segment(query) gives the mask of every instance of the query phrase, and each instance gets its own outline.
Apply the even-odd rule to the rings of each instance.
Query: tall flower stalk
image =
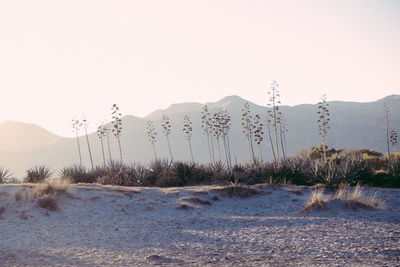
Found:
[[[99,140],[100,138],[101,147],[102,151],[103,161],[104,166],[106,165],[106,161],[105,154],[103,138],[106,137],[106,133],[105,126],[101,123],[97,128],[97,133]]]
[[[111,112],[112,116],[113,122],[112,120],[113,126],[113,127],[112,131],[117,140],[120,154],[120,159],[121,163],[123,161],[122,152],[121,143],[120,139],[122,131],[122,122],[121,118],[122,114],[119,111],[119,106],[118,108],[117,104],[113,104],[112,109],[111,107],[112,114]]]
[[[328,134],[328,130],[330,129],[329,124],[330,118],[330,114],[328,109],[329,105],[326,100],[326,95],[322,95],[321,100],[318,104],[318,113],[317,111],[318,116],[319,116],[317,121],[319,134],[320,135],[322,139],[323,151],[323,159],[325,163],[327,162],[326,151],[326,138]]]
[[[241,120],[242,120],[243,133],[245,136],[247,140],[248,144],[249,156],[250,164],[254,165],[254,159],[253,138],[253,131],[254,129],[253,118],[250,112],[249,104],[245,103],[243,108],[242,109],[242,116]]]
[[[157,156],[155,148],[155,144],[157,140],[156,137],[157,133],[155,129],[152,121],[147,121],[147,125],[146,126],[148,139],[151,144],[152,144],[155,160],[157,161]]]
[[[279,101],[280,95],[278,89],[279,86],[276,81],[273,81],[270,87],[270,91],[268,93],[269,97],[268,110],[269,121],[271,122],[273,131],[274,131],[275,144],[276,154],[276,159],[278,163],[279,165],[280,163],[279,143],[278,140],[278,126],[279,128],[281,114],[280,109],[280,103],[281,105],[280,99]]]
[[[79,137],[79,132],[82,125],[82,123],[77,119],[73,119],[72,122],[72,126],[74,133],[75,131],[76,137],[78,150],[79,156],[80,164],[82,167],[82,158],[80,146]]]
[[[254,123],[254,142],[258,145],[259,151],[259,158],[261,163],[263,161],[262,152],[262,143],[264,138],[263,135],[264,135],[263,128],[263,124],[261,123],[261,119],[260,115],[256,114],[255,116]]]
[[[92,156],[90,144],[87,131],[87,125],[88,123],[86,119],[84,117],[83,121],[85,132],[86,140],[88,148],[89,155],[92,169],[94,169],[94,165]]]
[[[212,118],[207,105],[205,105],[202,107],[201,116],[202,124],[201,126],[203,130],[203,134],[205,134],[207,141],[209,155],[210,159],[210,163],[214,163],[214,155],[212,137]]]
[[[190,116],[185,115],[184,117],[183,124],[183,131],[188,141],[189,148],[192,161],[193,163],[194,161],[194,159],[192,149],[191,140],[193,128],[192,127],[192,123],[189,117]]]
[[[163,132],[167,140],[167,142],[171,159],[171,161],[173,161],[173,157],[171,148],[170,144],[169,137],[171,130],[171,126],[169,117],[167,115],[163,115],[162,118],[162,126]]]

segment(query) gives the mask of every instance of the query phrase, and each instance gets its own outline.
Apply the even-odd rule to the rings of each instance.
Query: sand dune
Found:
[[[5,266],[94,266],[109,266],[184,265],[247,266],[300,264],[308,266],[319,265],[341,266],[349,264],[372,266],[395,266],[400,264],[400,189],[364,189],[371,192],[375,191],[380,199],[385,202],[385,209],[352,209],[337,201],[329,202],[326,210],[302,211],[314,189],[309,187],[281,186],[254,186],[246,198],[229,196],[229,190],[216,186],[199,186],[179,188],[129,188],[94,185],[70,185],[65,192],[54,192],[48,191],[49,195],[39,193],[35,185],[23,184],[19,185],[0,185],[0,265]],[[42,198],[56,202],[55,206],[39,203]]]

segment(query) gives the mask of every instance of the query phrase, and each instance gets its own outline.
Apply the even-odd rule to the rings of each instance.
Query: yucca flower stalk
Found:
[[[396,147],[398,142],[398,138],[397,133],[396,131],[392,130],[390,134],[390,141],[392,145],[393,151],[395,154],[396,152]]]
[[[157,140],[156,137],[157,133],[155,129],[152,121],[147,121],[147,125],[146,126],[148,139],[151,144],[152,144],[155,160],[156,162],[157,160],[157,156],[155,148],[155,144]]]
[[[229,132],[231,124],[231,118],[227,110],[223,110],[221,111],[220,112],[220,117],[221,133],[223,140],[224,144],[224,148],[226,156],[227,164],[230,169],[232,165],[231,159],[231,155],[229,139]]]
[[[111,107],[113,123],[113,127],[112,131],[117,140],[120,154],[120,159],[121,163],[123,161],[122,152],[121,143],[120,139],[122,131],[122,122],[121,118],[122,114],[119,111],[119,107],[116,105],[118,104],[113,104],[112,109]]]
[[[163,115],[162,118],[162,127],[165,137],[166,137],[168,146],[171,159],[171,161],[173,161],[173,157],[171,148],[170,144],[169,137],[171,130],[171,126],[169,117],[167,115]]]
[[[318,104],[318,111],[317,113],[319,117],[317,121],[319,134],[322,138],[323,152],[323,159],[325,164],[327,162],[326,151],[326,139],[328,132],[329,128],[330,130],[329,124],[330,118],[330,114],[328,109],[329,105],[326,100],[327,99],[325,94],[321,97],[321,100]]]
[[[220,121],[221,119],[220,114],[221,113],[217,112],[213,114],[212,127],[213,136],[215,137],[217,144],[218,151],[219,161],[221,161],[221,150],[220,146],[221,128]]]
[[[87,125],[88,123],[85,117],[83,120],[83,122],[85,133],[88,149],[92,170],[94,167],[93,160],[91,150],[90,144],[87,131]]]
[[[254,142],[258,145],[259,149],[259,153],[260,161],[261,163],[263,161],[262,152],[262,143],[264,138],[263,135],[264,135],[263,128],[263,124],[261,123],[261,119],[260,115],[256,114],[255,116],[254,123]]]
[[[242,109],[242,121],[243,133],[245,136],[247,140],[248,144],[249,155],[250,163],[252,166],[254,163],[254,158],[253,139],[253,131],[254,129],[253,118],[250,112],[249,103],[245,103],[243,108]]]
[[[189,117],[190,116],[185,115],[184,117],[183,124],[183,131],[188,141],[189,148],[191,156],[192,161],[194,164],[194,159],[192,150],[191,141],[193,127],[192,129],[192,123]]]
[[[82,124],[78,119],[74,119],[73,118],[72,123],[73,132],[75,132],[76,136],[78,150],[79,156],[80,164],[82,167],[82,158],[80,146],[79,137],[79,132],[82,125]]]
[[[106,163],[105,154],[103,138],[106,137],[106,133],[105,126],[101,123],[97,128],[97,133],[98,137],[100,140],[102,152],[103,160],[103,164],[105,167]]]
[[[275,141],[276,157],[278,164],[280,164],[279,142],[278,141],[278,129],[280,122],[280,115],[281,117],[280,106],[281,103],[279,99],[280,95],[278,89],[279,86],[276,81],[273,81],[270,87],[270,91],[268,91],[269,98],[269,102],[267,106],[268,108],[268,115],[273,128]]]
[[[204,105],[202,108],[201,115],[202,123],[201,127],[203,128],[203,135],[204,133],[207,139],[208,151],[209,151],[210,163],[214,164],[214,153],[213,149],[212,130],[212,118],[207,105]]]

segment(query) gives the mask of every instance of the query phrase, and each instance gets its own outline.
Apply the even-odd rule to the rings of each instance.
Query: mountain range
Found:
[[[167,143],[161,129],[161,118],[164,114],[169,116],[171,125],[170,141],[174,160],[190,160],[189,148],[182,129],[184,115],[189,116],[193,123],[192,147],[195,161],[208,162],[209,158],[206,140],[201,127],[201,110],[204,104],[198,103],[183,103],[172,105],[164,110],[157,110],[143,118],[127,115],[122,117],[122,132],[121,139],[123,158],[125,162],[138,162],[147,163],[154,159],[152,147],[147,137],[146,124],[148,120],[152,120],[157,132],[157,141],[155,145],[158,158],[169,158],[169,153]],[[11,170],[16,177],[22,177],[27,169],[35,165],[44,164],[56,171],[63,167],[78,163],[79,159],[76,138],[67,138],[56,135],[38,126],[21,122],[8,121],[0,124],[0,164]],[[327,141],[329,147],[343,147],[349,149],[368,148],[384,153],[386,149],[386,133],[384,105],[390,107],[390,128],[400,132],[400,95],[391,95],[377,101],[364,103],[336,101],[328,102],[331,118]],[[280,107],[285,119],[288,131],[286,138],[288,154],[293,155],[302,150],[321,143],[317,128],[317,104],[302,104],[301,105]],[[248,102],[252,115],[259,114],[264,122],[267,111],[266,107],[254,104],[238,96],[228,96],[218,101],[211,103],[206,103],[212,113],[225,108],[233,119],[229,135],[232,155],[237,162],[249,161],[246,140],[242,132],[241,117],[243,105]],[[102,164],[103,159],[100,141],[96,132],[88,135],[95,165]],[[90,167],[88,150],[85,136],[79,136],[83,161],[84,166]],[[271,148],[266,135],[262,144],[263,160],[272,160]],[[110,148],[112,159],[119,159],[118,145],[114,136],[110,135]],[[104,139],[107,160],[109,160],[106,142]],[[219,158],[216,147],[216,159]]]

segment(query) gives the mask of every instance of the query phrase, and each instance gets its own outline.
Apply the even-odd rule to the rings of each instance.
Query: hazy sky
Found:
[[[215,101],[227,95],[235,94],[264,106],[267,100],[266,91],[272,80],[277,80],[280,86],[283,104],[316,103],[321,95],[326,93],[329,100],[372,101],[400,91],[400,1],[337,0],[333,1],[199,0],[88,1],[66,1],[0,0],[0,88],[1,92],[0,121],[15,120],[36,123],[60,135],[68,136],[72,134],[70,120],[85,113],[94,129],[98,121],[109,118],[109,108],[116,102],[123,113],[142,117],[156,109],[165,108],[174,103],[190,101],[201,102]]]

